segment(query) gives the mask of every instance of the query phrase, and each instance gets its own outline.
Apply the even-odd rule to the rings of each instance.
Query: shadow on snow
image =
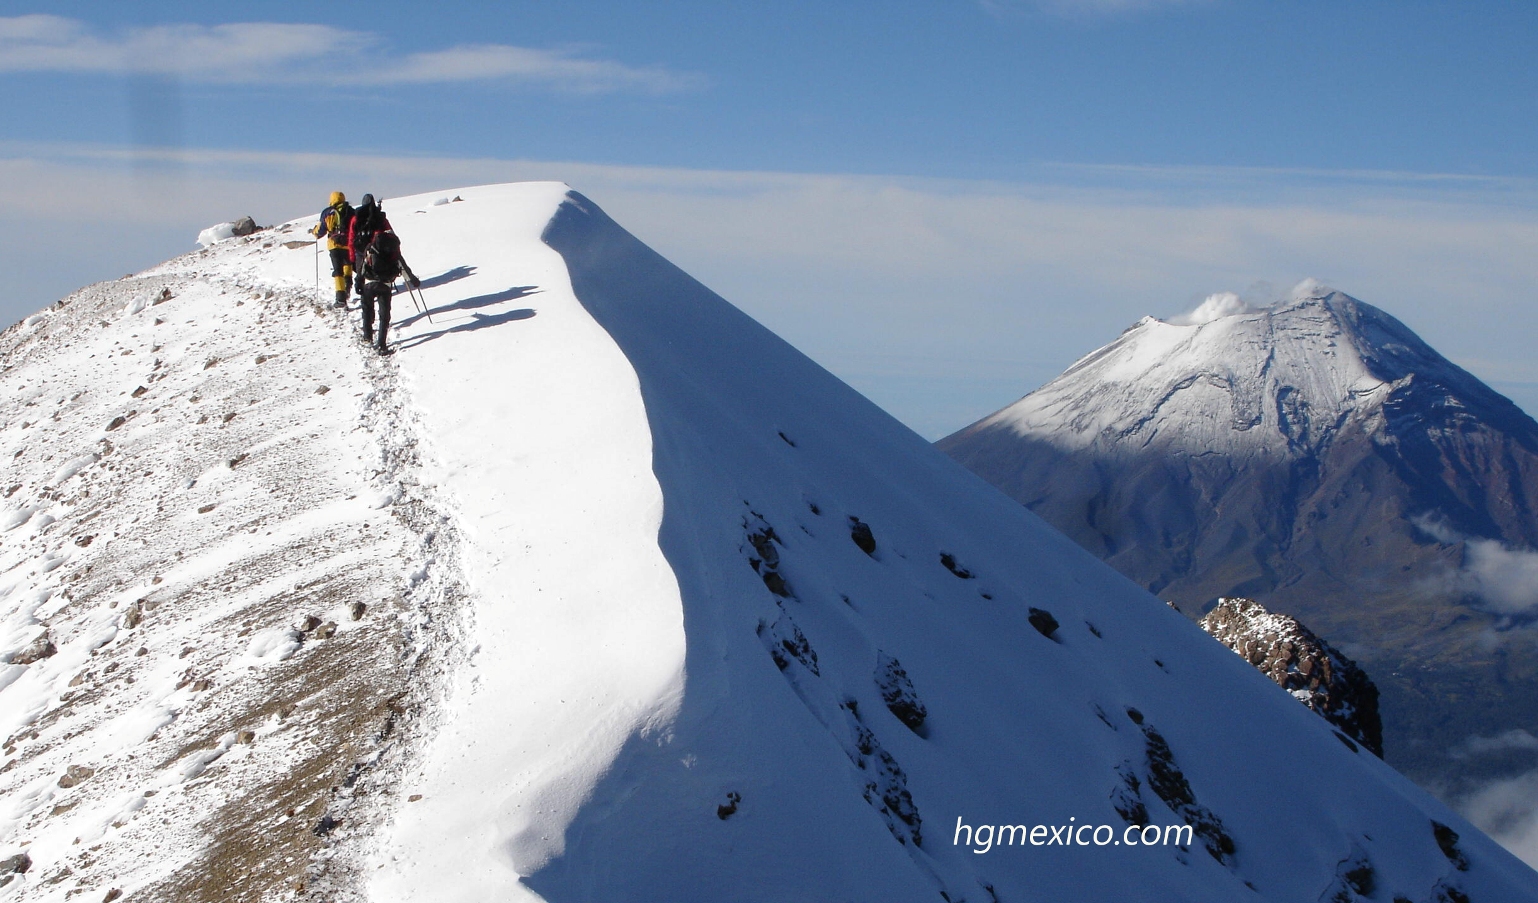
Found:
[[[470,313],[471,321],[460,321],[455,325],[435,331],[412,336],[397,343],[397,349],[407,349],[420,345],[444,335],[467,332],[503,324],[508,322],[532,318],[537,312],[529,307],[495,314]],[[403,321],[403,325],[412,321]]]
[[[447,304],[429,308],[426,314],[419,311],[398,321],[399,326],[409,326],[430,315],[439,315],[454,311],[471,311],[505,302],[519,299],[540,291],[537,286],[516,286],[498,292],[466,298]],[[423,289],[428,288],[428,280],[423,280]]]

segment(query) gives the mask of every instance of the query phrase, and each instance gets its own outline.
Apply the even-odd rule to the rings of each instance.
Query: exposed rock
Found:
[[[1230,865],[1237,846],[1219,817],[1197,801],[1195,794],[1164,737],[1150,724],[1144,723],[1140,715],[1133,720],[1139,723],[1146,742],[1146,784],[1175,813],[1190,826],[1213,858],[1226,865]]]
[[[717,815],[719,819],[725,820],[736,812],[741,801],[741,795],[735,791],[727,793],[727,803],[717,806]]]
[[[244,216],[232,222],[231,229],[231,233],[235,236],[245,236],[253,234],[261,229],[251,216]]]
[[[1043,635],[1049,638],[1058,630],[1060,625],[1051,613],[1042,609],[1030,607],[1028,617],[1029,623]]]
[[[58,779],[57,785],[62,788],[68,789],[76,786],[94,775],[94,769],[85,766],[75,765],[70,765],[67,769],[65,774]]]
[[[789,667],[791,660],[797,661],[814,675],[820,674],[817,656],[806,637],[788,614],[782,611],[781,616],[774,623],[760,622],[757,632],[778,667],[783,671]]]
[[[1140,794],[1141,782],[1130,762],[1124,764],[1116,769],[1119,780],[1110,794],[1113,807],[1127,824],[1142,827],[1149,823],[1148,812]]]
[[[898,660],[880,652],[874,677],[887,708],[912,731],[921,736],[925,735],[924,726],[927,715],[927,709],[919,698],[910,679]]]
[[[877,546],[871,527],[857,517],[849,516],[851,536],[852,541],[867,555],[874,556]]]
[[[1294,696],[1381,758],[1383,754],[1382,728],[1376,687],[1360,667],[1292,617],[1270,613],[1254,599],[1225,598],[1199,622],[1201,627]]]
[[[757,557],[749,556],[749,563],[759,574],[766,587],[778,597],[787,597],[792,593],[784,578],[778,571],[780,557],[777,545],[779,539],[772,526],[768,525],[760,516],[754,513],[757,523],[753,524],[744,519],[744,527],[747,532],[747,542]]]
[[[1369,856],[1359,845],[1353,844],[1351,853],[1338,864],[1335,879],[1320,896],[1321,903],[1355,903],[1359,898],[1372,896],[1377,886],[1376,870]]]
[[[779,553],[775,544],[779,540],[772,526],[765,524],[760,524],[758,529],[749,531],[747,539],[749,544],[757,555],[760,561],[752,565],[757,569],[773,570],[779,567],[780,560]]]
[[[890,832],[901,843],[922,847],[922,819],[907,785],[906,774],[894,757],[882,746],[874,733],[864,722],[857,703],[851,698],[841,704],[849,717],[854,733],[854,748],[845,751],[857,767],[870,776],[865,782],[864,797],[883,817]]]
[[[25,851],[0,860],[0,874],[12,874],[25,873],[31,868],[32,860]]]
[[[768,589],[777,596],[784,597],[788,597],[790,594],[789,588],[782,575],[775,571],[766,571],[762,576],[763,582]]]
[[[1458,833],[1448,826],[1436,821],[1432,821],[1433,834],[1440,849],[1451,864],[1459,871],[1467,871],[1469,867],[1468,859],[1459,847],[1458,843],[1460,838]]]
[[[57,649],[48,632],[45,631],[26,646],[13,655],[9,660],[9,664],[16,665],[28,665],[57,654]]]
[[[972,572],[958,564],[956,558],[951,554],[943,551],[940,555],[940,561],[942,565],[954,575],[961,579],[972,579],[976,576]]]

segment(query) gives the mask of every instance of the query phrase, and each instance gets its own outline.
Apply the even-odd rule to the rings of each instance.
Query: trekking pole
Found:
[[[431,325],[433,322],[430,313],[425,301],[425,297],[419,288],[412,287],[408,281],[407,285],[418,299],[418,302],[423,312]]]
[[[319,265],[320,253],[320,239],[317,237],[314,243],[315,247],[314,263],[315,267],[315,289],[317,305],[322,305],[323,301],[321,296],[320,281],[320,269]]]
[[[425,302],[425,295],[421,295],[420,290],[413,288],[409,276],[405,280],[406,287],[414,302],[422,314],[428,319],[429,323],[433,323]]]
[[[415,307],[422,315],[426,316],[430,323],[432,323],[430,316],[427,311],[424,299],[420,298],[417,292],[412,286],[409,278],[403,278],[403,283],[408,295],[413,301]]]
[[[413,302],[414,308],[421,312],[420,307],[416,304],[416,300],[414,296],[410,295],[410,289],[409,282],[403,278],[398,276],[397,278],[400,282],[401,287],[408,292],[408,296]],[[392,280],[391,287],[392,296],[398,296],[397,282]]]

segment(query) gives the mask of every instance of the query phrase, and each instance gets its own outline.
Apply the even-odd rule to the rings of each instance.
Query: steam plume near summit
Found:
[[[1251,308],[1234,292],[1219,292],[1208,296],[1201,304],[1191,311],[1173,317],[1166,321],[1174,325],[1190,326],[1204,324],[1220,318],[1251,312]]]

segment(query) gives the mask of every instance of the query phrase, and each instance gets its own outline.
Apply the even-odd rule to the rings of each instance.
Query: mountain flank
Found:
[[[1538,548],[1538,425],[1524,411],[1433,350],[1398,320],[1370,305],[1310,281],[1271,309],[1229,309],[1180,323],[1145,318],[1034,393],[941,441],[939,447],[1148,590],[1198,616],[1223,597],[1242,596],[1304,621],[1366,668],[1382,690],[1385,749],[1390,761],[1422,782],[1450,791],[1511,768],[1538,768],[1538,762],[1469,762],[1452,754],[1467,737],[1538,728],[1538,645],[1528,629],[1538,600],[1532,588],[1500,579],[1501,566]]]

